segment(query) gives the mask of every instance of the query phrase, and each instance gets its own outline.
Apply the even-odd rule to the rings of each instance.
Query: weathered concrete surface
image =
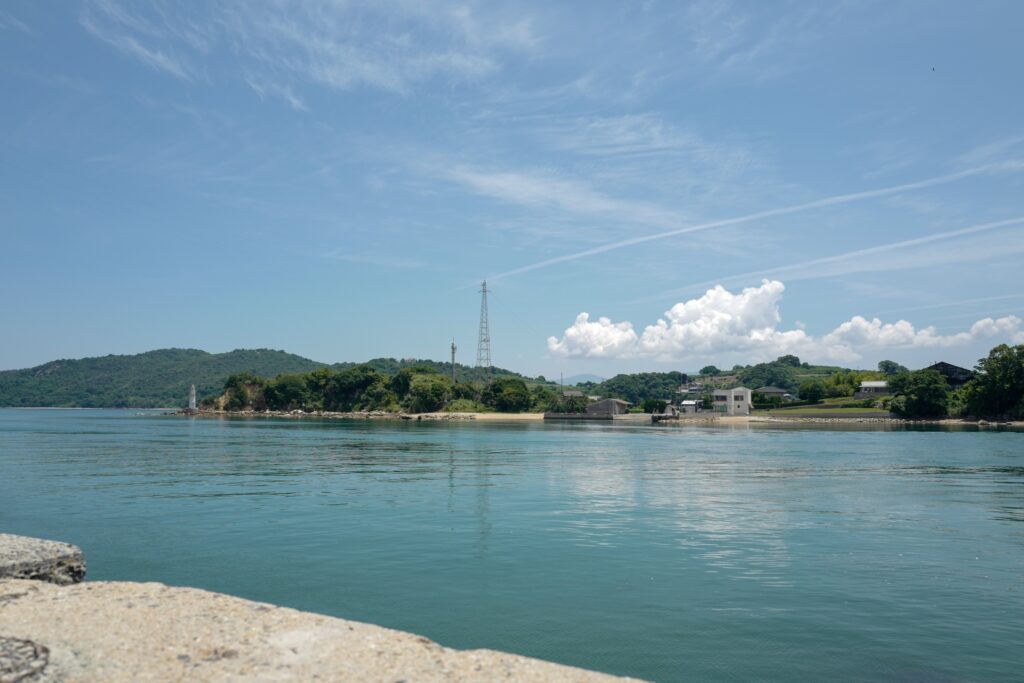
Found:
[[[104,681],[109,683],[144,681],[345,681],[495,681],[592,682],[622,680],[610,676],[488,650],[454,651],[415,635],[188,588],[174,588],[155,583],[91,582],[65,586],[22,580],[4,580],[0,582],[0,637],[30,642],[17,648],[22,660],[39,662],[39,653],[46,653],[45,668],[25,681]]]
[[[40,580],[63,585],[80,582],[84,579],[86,571],[84,555],[78,547],[65,543],[16,535],[0,533],[0,578],[22,578]]]

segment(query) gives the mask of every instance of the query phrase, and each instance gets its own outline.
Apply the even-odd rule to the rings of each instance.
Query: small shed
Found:
[[[630,403],[621,399],[609,398],[589,404],[585,409],[587,414],[618,415],[628,413]]]
[[[562,391],[562,397],[573,398],[582,398],[585,394],[579,390],[570,389],[566,389]]]
[[[882,380],[876,381],[865,380],[861,381],[859,389],[855,394],[855,398],[869,398],[875,396],[885,395],[889,393],[887,381]]]

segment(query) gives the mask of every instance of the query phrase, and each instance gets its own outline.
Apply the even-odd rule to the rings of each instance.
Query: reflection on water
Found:
[[[88,554],[91,579],[154,580],[201,587],[416,631],[455,647],[490,647],[655,680],[879,680],[1015,680],[1023,664],[1024,579],[1024,434],[1007,431],[785,426],[727,428],[578,425],[229,420],[140,417],[116,411],[0,411],[0,529],[79,542]]]

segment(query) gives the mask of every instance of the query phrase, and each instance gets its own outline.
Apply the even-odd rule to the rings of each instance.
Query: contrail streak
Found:
[[[557,264],[660,239],[759,220],[766,218],[797,213],[819,208],[850,203],[939,185],[982,174],[1024,169],[1024,162],[1015,160],[981,166],[954,173],[891,187],[833,196],[801,204],[758,212],[741,216],[653,234],[640,236],[545,260],[491,276],[486,279],[493,281]]]
[[[961,236],[992,230],[1003,227],[1024,223],[1024,216],[986,223],[901,241],[875,246],[811,260],[723,277],[692,284],[667,293],[662,292],[661,296],[676,294],[714,283],[726,282],[738,279],[756,276],[776,275],[787,271],[836,262],[858,257],[876,254],[907,247],[920,245]]]
[[[1024,298],[1024,293],[1018,293],[1016,294],[1004,295],[960,300],[935,304],[906,307],[876,311],[877,314],[898,313],[913,311],[929,310],[941,308],[948,308],[966,304],[985,303],[1013,299]],[[974,313],[967,313],[966,315],[977,315]],[[959,313],[957,317],[961,317]]]

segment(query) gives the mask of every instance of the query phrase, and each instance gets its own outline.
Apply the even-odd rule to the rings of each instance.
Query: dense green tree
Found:
[[[250,406],[251,399],[251,395],[245,385],[231,387],[226,393],[225,407],[227,410],[238,411],[244,410]]]
[[[409,412],[416,413],[433,412],[442,410],[451,397],[452,384],[449,378],[435,373],[416,373],[411,377],[406,399],[406,404]]]
[[[602,382],[597,388],[596,393],[606,397],[619,397],[635,405],[641,404],[643,400],[648,398],[667,399],[674,397],[679,387],[688,382],[688,376],[684,373],[676,371],[661,373],[620,374]],[[576,386],[581,389],[581,384]]]
[[[376,358],[362,363],[339,363],[332,366],[335,370],[342,370],[361,365],[368,365],[382,374],[391,377],[406,369],[428,370],[451,378],[451,363],[435,361],[427,359],[410,359]],[[461,365],[456,363],[456,374],[459,382],[469,382],[483,384],[495,377],[513,376],[523,378],[520,374],[499,367],[485,368]],[[406,382],[405,392],[409,384]]]
[[[878,363],[878,371],[887,376],[894,376],[898,374],[908,372],[908,368],[890,360],[883,360]]]
[[[799,397],[803,400],[812,403],[817,403],[824,397],[826,388],[825,384],[819,379],[811,379],[800,383],[798,389]]]
[[[967,411],[971,415],[978,417],[1003,417],[1015,419],[1024,419],[1024,344],[1012,346],[1003,344],[992,349],[987,357],[980,360],[975,369],[977,374],[965,386]]]
[[[388,379],[370,366],[360,365],[331,375],[325,383],[323,403],[325,409],[344,412],[363,409],[371,410],[377,407],[366,399],[366,394],[374,387],[380,386],[374,390],[374,395],[380,397],[384,400],[388,400]]]
[[[764,386],[775,386],[791,392],[797,389],[799,382],[794,367],[773,362],[745,367],[739,374],[739,382],[744,386],[754,389]]]
[[[546,412],[577,414],[584,413],[589,401],[586,397],[576,396],[558,396],[556,401],[550,405]]]
[[[267,382],[263,390],[264,397],[267,407],[272,410],[289,410],[304,409],[308,398],[308,392],[305,375],[286,374],[277,376],[274,380]]]
[[[712,376],[720,374],[721,371],[716,366],[712,365],[707,365],[700,370],[700,375],[705,376]]]
[[[457,382],[452,389],[453,398],[457,399],[468,400],[476,402],[479,401],[481,390],[476,384],[469,382]]]
[[[523,380],[513,377],[496,378],[482,391],[481,402],[490,407],[500,412],[518,413],[528,410],[531,404],[531,396],[528,388]]]
[[[417,365],[401,369],[391,377],[390,384],[391,388],[399,399],[405,399],[410,390],[412,381],[415,376],[420,375],[429,374],[440,375],[441,373],[436,369],[427,365]]]
[[[310,409],[321,410],[327,409],[326,400],[328,389],[336,373],[330,368],[325,367],[318,369],[306,374],[305,377],[309,399],[307,406]]]
[[[642,412],[647,413],[663,413],[669,403],[664,400],[649,398],[643,401],[641,405]]]
[[[794,355],[783,355],[775,361],[780,364],[796,368],[801,367],[801,363],[799,358]]]
[[[254,401],[263,404],[263,388],[266,380],[251,372],[243,371],[229,376],[224,383],[224,394],[225,398],[224,407],[228,410],[239,411],[254,407]]]
[[[469,412],[473,413],[486,411],[486,406],[474,400],[468,399],[461,399],[457,398],[448,402],[444,409],[447,412],[460,412],[462,413]]]
[[[541,412],[556,411],[558,406],[559,398],[559,394],[551,387],[543,385],[535,385],[530,392],[531,398],[530,410],[534,412]]]
[[[398,398],[390,388],[387,382],[382,378],[367,387],[353,404],[352,410],[361,411],[377,411],[400,412],[400,404]]]
[[[893,397],[889,405],[891,411],[905,417],[916,418],[926,418],[943,417],[947,415],[949,398],[949,389],[945,379],[941,374],[934,370],[925,369],[913,372],[900,373],[889,380],[888,388]]]

